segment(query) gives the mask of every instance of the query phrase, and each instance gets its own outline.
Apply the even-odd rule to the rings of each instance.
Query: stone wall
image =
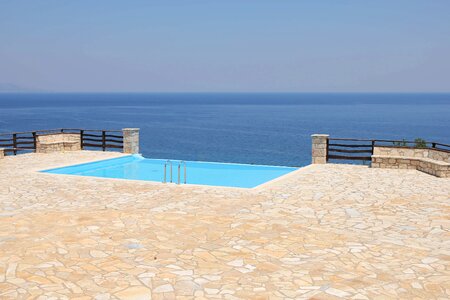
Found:
[[[57,133],[53,134],[38,135],[36,138],[36,153],[50,153],[57,152],[72,151],[81,150],[81,140],[80,134],[70,133]]]
[[[430,150],[428,154],[428,158],[436,160],[443,161],[449,163],[450,163],[450,153],[448,152],[441,151],[435,150]]]
[[[444,178],[450,178],[450,164],[446,163],[435,163],[438,161],[425,160],[421,160],[417,168],[417,170],[421,171],[425,173]]]
[[[434,176],[447,178],[450,177],[450,164],[444,162],[438,161],[433,161],[429,159],[423,158],[394,157],[384,156],[378,156],[374,155],[372,158],[372,167],[375,168],[405,169],[415,169]]]
[[[419,165],[420,159],[407,159],[402,157],[386,156],[379,156],[373,155],[372,158],[371,168],[381,168],[404,169],[417,169],[418,165]]]
[[[432,159],[446,162],[450,163],[450,153],[448,152],[436,150],[428,148],[420,148],[398,147],[391,147],[375,146],[373,155],[390,156],[409,157],[424,158],[428,158]]]
[[[398,147],[375,147],[371,166],[374,168],[411,169],[415,169],[438,177],[450,177],[450,153],[433,149]]]

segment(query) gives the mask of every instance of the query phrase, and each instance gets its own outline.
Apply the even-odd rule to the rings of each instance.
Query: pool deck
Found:
[[[0,159],[0,299],[193,299],[305,299],[449,299],[450,292],[450,179],[437,178],[414,170],[373,169],[362,166],[340,165],[311,165],[270,183],[254,189],[244,189],[198,186],[179,186],[169,184],[38,173],[39,170],[115,157],[123,154],[108,152],[77,151],[57,154],[28,154]]]

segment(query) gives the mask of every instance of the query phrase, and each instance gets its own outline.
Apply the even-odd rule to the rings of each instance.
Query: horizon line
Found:
[[[450,94],[450,90],[448,91],[328,91],[324,92],[316,91],[238,91],[234,92],[228,91],[0,91],[0,94]]]

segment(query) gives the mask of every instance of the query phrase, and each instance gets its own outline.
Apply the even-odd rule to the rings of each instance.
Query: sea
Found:
[[[305,166],[311,163],[311,135],[317,133],[328,134],[332,137],[346,138],[412,140],[420,138],[430,141],[450,144],[450,94],[415,94],[311,93],[103,93],[1,93],[0,98],[0,133],[59,128],[109,129],[140,128],[140,143],[142,155],[149,158],[157,158],[288,166]]]

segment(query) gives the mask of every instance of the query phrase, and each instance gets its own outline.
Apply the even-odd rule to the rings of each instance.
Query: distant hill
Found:
[[[44,90],[37,89],[28,87],[20,86],[15,84],[9,83],[4,83],[0,82],[0,93],[4,93],[23,92],[44,92]]]

